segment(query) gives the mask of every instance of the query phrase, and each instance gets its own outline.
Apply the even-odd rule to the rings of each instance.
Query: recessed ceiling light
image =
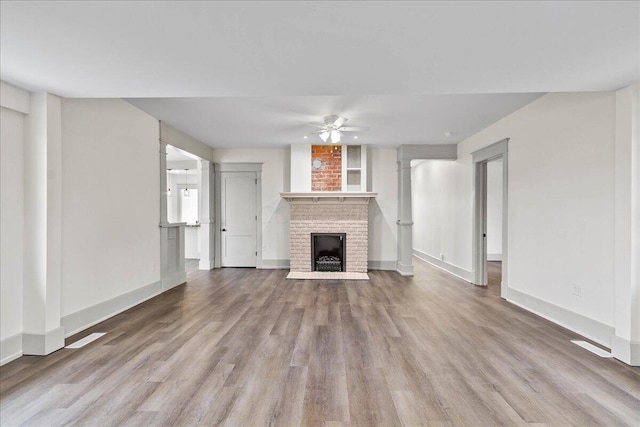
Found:
[[[306,135],[302,138],[306,139],[309,137]]]
[[[455,132],[447,131],[444,135],[448,137],[455,135]]]
[[[356,135],[352,137],[355,139],[358,139],[358,136]]]

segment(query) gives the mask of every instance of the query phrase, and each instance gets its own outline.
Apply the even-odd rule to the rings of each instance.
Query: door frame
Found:
[[[502,264],[501,297],[506,299],[508,288],[508,169],[508,143],[511,138],[507,138],[471,153],[473,165],[473,188],[474,192],[473,203],[473,225],[472,254],[474,277],[474,285],[479,286],[487,286],[487,274],[486,265],[487,259],[486,238],[487,218],[486,214],[487,202],[487,162],[502,158],[503,164],[502,229]]]
[[[262,253],[262,167],[263,163],[214,163],[215,187],[215,216],[214,220],[215,240],[215,250],[217,254],[215,257],[214,268],[221,268],[221,245],[222,247],[221,234],[221,176],[223,172],[251,172],[255,173],[256,179],[256,213],[257,217],[256,224],[256,269],[261,269],[263,264]]]

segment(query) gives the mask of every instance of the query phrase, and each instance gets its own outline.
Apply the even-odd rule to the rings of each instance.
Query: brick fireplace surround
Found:
[[[311,233],[346,233],[346,273],[366,273],[368,264],[368,208],[369,200],[377,195],[377,193],[316,192],[308,193],[281,193],[281,196],[290,202],[290,273],[305,273],[312,272],[311,251]],[[341,277],[337,273],[313,272],[319,276],[325,275],[329,278]]]

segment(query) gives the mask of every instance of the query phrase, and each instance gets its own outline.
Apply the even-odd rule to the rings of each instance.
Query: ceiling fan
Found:
[[[353,127],[346,127],[343,125],[347,122],[348,118],[336,115],[324,116],[324,123],[308,123],[308,125],[321,128],[313,133],[318,133],[323,142],[330,140],[330,142],[335,144],[339,143],[344,132],[353,132],[366,130],[365,128]]]

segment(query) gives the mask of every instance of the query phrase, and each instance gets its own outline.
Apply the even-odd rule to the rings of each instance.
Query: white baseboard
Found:
[[[61,324],[65,329],[67,337],[75,334],[83,330],[95,325],[151,298],[162,293],[163,289],[161,280],[150,284],[121,295],[71,314],[62,317]]]
[[[387,261],[369,260],[368,263],[368,270],[379,270],[392,271],[396,271],[397,267],[397,261]]]
[[[264,269],[289,269],[290,267],[290,260],[288,259],[263,259],[262,262],[261,268]]]
[[[416,249],[413,249],[413,254],[418,258],[441,269],[446,271],[468,282],[472,283],[474,279],[473,271],[466,270],[460,267],[437,258]]]
[[[185,270],[180,272],[177,272],[167,277],[161,279],[162,291],[165,291],[173,288],[186,282],[186,274]]]
[[[213,259],[209,260],[204,259],[200,259],[199,262],[199,267],[198,265],[199,270],[206,271],[210,270],[214,268],[214,261]]]
[[[42,356],[50,354],[59,349],[64,347],[65,329],[61,326],[44,333],[22,333],[22,353],[25,355],[37,355]]]
[[[263,259],[261,267],[263,269],[290,269],[290,259]],[[382,270],[395,271],[397,268],[397,261],[386,261],[368,260],[368,270]]]
[[[623,362],[632,366],[640,366],[640,342],[627,340],[627,339],[614,335],[612,338],[611,350],[613,357]]]
[[[396,266],[396,271],[402,276],[414,276],[414,273],[413,264],[405,264],[400,261],[397,261]]]
[[[502,261],[502,255],[501,253],[499,254],[487,254],[487,261]]]
[[[0,341],[0,366],[10,362],[22,356],[22,333],[19,333],[12,336],[6,338]]]
[[[527,310],[563,327],[581,335],[608,348],[612,348],[612,338],[615,333],[615,328],[564,308],[525,293],[511,287],[507,289],[507,301]]]

